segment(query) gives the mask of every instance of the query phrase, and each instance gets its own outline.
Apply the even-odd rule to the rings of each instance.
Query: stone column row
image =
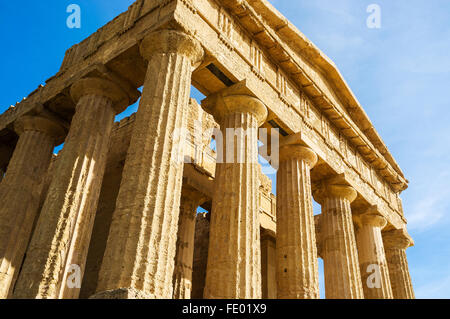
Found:
[[[140,106],[125,168],[99,282],[97,297],[153,297],[166,298],[172,296],[172,281],[179,210],[183,163],[171,161],[182,158],[183,144],[173,138],[174,130],[185,126],[185,108],[187,107],[193,66],[202,59],[203,51],[199,44],[189,36],[177,31],[163,30],[149,35],[142,41],[141,52],[149,62],[143,97]],[[91,77],[77,81],[71,88],[71,94],[77,105],[63,151],[57,162],[55,177],[51,183],[14,292],[15,298],[77,298],[80,289],[65,284],[72,269],[78,269],[78,275],[82,276],[102,179],[104,171],[109,140],[115,115],[131,104],[133,94],[126,83],[103,78]],[[61,135],[58,125],[40,117],[19,121],[20,138],[0,191],[1,206],[0,211],[0,298],[7,297],[23,258],[40,197],[36,192],[40,179],[48,166],[57,135]]]
[[[320,224],[320,242],[321,256],[324,262],[326,298],[335,299],[353,298],[360,299],[400,299],[415,298],[407,265],[405,249],[412,245],[412,241],[404,230],[397,230],[381,232],[388,222],[375,205],[360,212],[352,213],[350,205],[357,196],[356,191],[346,183],[340,175],[321,182],[319,186],[315,191],[315,198],[322,206],[322,213],[317,220]]]
[[[164,30],[149,35],[142,41],[141,52],[149,62],[143,97],[140,106],[126,164],[100,276],[97,297],[148,297],[167,298],[172,296],[172,275],[173,271],[182,179],[183,144],[174,139],[175,130],[184,126],[193,67],[202,59],[203,51],[199,44],[189,36],[177,31]],[[81,79],[71,87],[71,92],[77,106],[62,154],[58,160],[54,178],[51,183],[14,292],[15,298],[75,298],[80,291],[66,285],[71,269],[78,269],[82,276],[101,183],[105,167],[107,151],[114,116],[130,104],[130,96],[120,84],[101,78]],[[33,217],[36,213],[39,197],[34,193],[40,178],[48,166],[54,144],[55,127],[48,124],[44,129],[43,120],[27,119],[20,139],[0,193],[5,203],[0,211],[1,225],[1,297],[6,297],[22,260]],[[31,157],[35,160],[28,167],[26,161]],[[18,242],[18,236],[25,239]]]
[[[195,210],[199,203],[195,198],[184,198],[180,204],[183,168],[183,143],[175,139],[175,131],[185,126],[192,70],[203,57],[203,50],[197,41],[183,33],[170,29],[149,34],[141,44],[141,53],[149,61],[143,94],[137,115],[108,239],[95,298],[189,298],[191,289]],[[55,168],[55,177],[52,181],[13,293],[15,298],[77,298],[80,289],[67,286],[70,271],[78,267],[82,276],[94,220],[114,116],[130,104],[132,98],[129,92],[113,79],[90,77],[77,81],[70,90],[77,105],[64,148]],[[223,162],[217,161],[204,298],[261,298],[261,251],[258,195],[258,128],[267,118],[266,106],[242,82],[209,97],[203,103],[203,107],[215,116],[223,134]],[[357,237],[354,231],[350,204],[356,197],[356,191],[337,177],[323,182],[314,196],[322,206],[320,251],[324,261],[327,298],[369,298],[414,297],[406,261],[405,249],[413,242],[397,232],[380,233],[386,222],[379,213],[372,211],[357,216]],[[278,182],[276,258],[277,292],[279,298],[319,298],[316,237],[313,213],[310,171],[318,160],[312,150],[297,141],[282,146],[280,150],[280,166],[277,174]],[[6,175],[0,186],[0,201],[5,204],[0,207],[0,298],[10,295],[21,264],[39,203],[39,182],[47,168],[58,136],[63,135],[61,126],[46,117],[23,117],[16,126],[20,137]],[[365,271],[372,264],[380,268],[381,287],[372,291],[362,284],[367,280]]]

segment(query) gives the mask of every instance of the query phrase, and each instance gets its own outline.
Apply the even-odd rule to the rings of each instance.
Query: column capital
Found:
[[[183,186],[181,195],[180,199],[180,214],[187,214],[191,219],[195,219],[196,213],[196,208],[202,204],[207,200],[206,196],[200,192],[188,186]]]
[[[283,161],[291,159],[296,159],[305,161],[308,165],[311,170],[317,163],[318,158],[315,152],[310,148],[301,144],[287,144],[280,146],[280,151],[279,155],[280,157],[280,161]]]
[[[204,56],[204,51],[200,43],[190,35],[179,31],[163,29],[165,30],[154,31],[145,36],[141,43],[140,48],[141,55],[147,60],[150,60],[154,54],[163,54],[176,53],[185,56],[191,60],[193,66],[201,62]]]
[[[378,207],[375,205],[376,206],[371,206],[365,210],[360,214],[357,214],[353,215],[354,222],[359,226],[369,225],[375,227],[380,227],[382,230],[387,224],[387,219],[378,211]]]
[[[387,231],[382,233],[383,240],[385,248],[386,249],[400,249],[404,250],[412,246],[414,246],[414,242],[412,238],[410,236],[405,229],[394,229],[396,230]]]
[[[181,197],[184,201],[188,202],[192,202],[198,206],[204,203],[207,199],[207,198],[204,194],[190,186],[188,186],[185,184],[182,189]],[[183,178],[183,183],[187,183],[188,182],[184,179]]]
[[[260,233],[260,240],[270,240],[274,242],[276,242],[276,232],[272,230],[264,228],[261,228]]]
[[[267,108],[263,102],[258,99],[248,87],[245,80],[240,82],[211,95],[202,101],[202,106],[205,110],[213,115],[218,123],[221,123],[223,118],[233,113],[252,113],[257,118],[258,126],[261,126],[267,118],[268,114]]]
[[[35,131],[42,132],[52,137],[56,140],[60,140],[66,135],[67,131],[64,125],[56,120],[55,119],[51,119],[42,115],[24,115],[14,122],[14,126],[15,132],[19,135],[27,131]]]
[[[114,109],[117,115],[123,111],[132,103],[133,99],[122,87],[119,83],[116,83],[110,80],[99,77],[86,77],[88,78],[83,78],[75,82],[72,86],[70,90],[71,96],[76,104],[83,96],[92,95],[104,96],[112,100]]]
[[[321,204],[328,198],[339,198],[348,200],[351,204],[357,197],[357,191],[345,181],[345,176],[342,174],[340,174],[324,180],[323,180],[316,184],[316,189],[313,190],[313,195],[316,201]]]

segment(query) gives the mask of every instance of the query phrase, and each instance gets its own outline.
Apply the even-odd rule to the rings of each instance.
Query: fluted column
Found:
[[[177,247],[175,259],[175,266],[173,280],[174,289],[173,294],[173,299],[190,299],[192,290],[192,281],[193,263],[194,247],[195,227],[197,211],[198,206],[201,204],[202,196],[194,191],[186,191],[184,190],[181,198],[177,242]]]
[[[414,299],[415,296],[409,270],[406,254],[406,249],[414,245],[415,244],[404,228],[398,230],[394,230],[382,233],[386,256],[394,299]]]
[[[175,256],[183,170],[183,143],[176,143],[174,131],[186,126],[186,111],[189,101],[192,73],[194,65],[202,59],[203,50],[198,42],[188,35],[177,31],[165,30],[148,34],[141,44],[141,54],[149,61],[141,100],[124,168],[122,180],[101,269],[97,291],[93,298],[172,298],[174,261]]]
[[[196,215],[196,220],[194,242],[194,256],[193,263],[192,286],[191,299],[203,299],[206,276],[207,261],[208,255],[209,241],[210,221],[210,217],[211,213],[201,213]]]
[[[310,172],[317,162],[317,156],[312,150],[299,144],[291,144],[280,147],[280,162],[277,174],[277,239],[276,243],[277,259],[277,291],[279,299],[306,299],[319,298],[319,287],[318,262],[312,200]]]
[[[387,220],[377,211],[377,207],[373,206],[363,213],[353,217],[358,227],[356,233],[359,262],[365,299],[391,299],[393,298],[391,285],[382,237],[381,230],[387,225]]]
[[[261,277],[260,232],[259,212],[257,201],[259,183],[258,154],[258,128],[265,120],[267,116],[267,110],[263,103],[251,95],[245,87],[245,83],[241,82],[203,101],[203,106],[214,115],[220,126],[223,137],[223,159],[217,161],[210,230],[210,238],[206,281],[204,297],[213,299],[218,298],[244,299],[253,298],[261,298]]]
[[[65,130],[57,122],[41,116],[24,116],[15,123],[16,130],[19,135],[19,139],[9,164],[7,173],[0,185],[0,299],[7,298],[17,276],[31,235],[32,226],[39,207],[40,185],[49,165],[57,139],[62,139]]]
[[[261,263],[262,295],[262,299],[277,299],[277,286],[276,263],[276,234],[270,231],[263,229],[261,232]]]
[[[322,255],[322,249],[321,230],[321,222],[320,224],[321,218],[321,214],[314,216],[315,232],[316,240],[316,244],[317,254],[319,258],[323,258]]]
[[[322,214],[320,219],[321,227],[321,242],[322,256],[324,263],[326,299],[364,299],[359,265],[357,249],[352,218],[350,203],[356,199],[357,194],[355,190],[351,187],[338,180],[332,179],[322,183],[319,190],[315,194],[315,198],[322,206]]]
[[[71,94],[77,106],[63,150],[56,163],[55,176],[52,180],[34,233],[14,293],[15,298],[76,298],[79,292],[77,288],[69,288],[66,279],[72,265],[77,265],[83,274],[90,236],[106,161],[109,139],[116,113],[122,111],[128,104],[128,97],[117,85],[110,81],[93,77],[80,80],[71,87]]]

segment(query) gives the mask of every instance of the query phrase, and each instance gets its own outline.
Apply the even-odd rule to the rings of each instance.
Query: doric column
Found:
[[[181,199],[180,208],[180,213],[178,226],[177,247],[175,259],[175,266],[173,280],[174,289],[173,294],[173,299],[191,299],[193,263],[195,228],[195,224],[197,209],[203,199],[203,196],[193,190],[188,190],[184,189]]]
[[[122,298],[172,298],[174,261],[175,255],[183,171],[183,152],[184,144],[175,141],[175,130],[186,126],[186,111],[189,99],[193,66],[203,58],[203,50],[198,42],[186,34],[171,30],[164,30],[152,33],[145,37],[141,45],[141,53],[148,62],[148,67],[141,100],[124,168],[122,180],[101,269],[96,295],[91,298],[105,298],[109,299]]]
[[[261,266],[262,288],[262,299],[277,299],[277,286],[276,263],[276,236],[274,232],[267,230],[263,229],[261,232]]]
[[[339,176],[322,182],[318,190],[315,190],[314,195],[316,199],[322,206],[322,212],[320,220],[321,226],[321,246],[324,265],[326,296],[327,299],[364,299],[359,265],[357,249],[352,218],[352,214],[350,204],[356,199],[357,195],[356,191],[351,187],[346,185]]]
[[[200,213],[202,214],[197,214],[196,218],[194,246],[193,273],[192,276],[192,286],[191,299],[203,299],[206,275],[207,262],[208,256],[209,241],[210,225],[210,217],[211,213]]]
[[[357,225],[356,237],[357,241],[358,253],[361,275],[365,299],[393,299],[389,274],[381,232],[381,230],[387,225],[387,221],[377,210],[377,206],[372,206],[363,213],[359,215],[355,215],[354,219]]]
[[[19,135],[19,139],[9,164],[6,176],[0,185],[0,299],[7,298],[19,271],[31,233],[33,223],[39,207],[41,184],[49,165],[56,142],[62,139],[65,133],[63,127],[53,120],[40,116],[24,116],[15,123],[16,130]]]
[[[319,298],[319,287],[318,262],[312,200],[310,172],[317,162],[317,156],[311,149],[299,144],[290,144],[280,147],[280,162],[277,174],[277,238],[276,242],[277,258],[277,281],[278,285],[277,292],[279,299],[306,299]]]
[[[317,254],[319,258],[323,258],[322,256],[321,229],[321,222],[320,224],[321,218],[321,214],[314,216],[315,231],[316,241]]]
[[[203,106],[214,115],[219,124],[223,136],[223,160],[219,156],[216,167],[215,186],[212,208],[209,250],[206,283],[204,297],[213,299],[217,298],[234,299],[261,298],[261,279],[260,232],[259,211],[257,201],[259,183],[258,150],[258,128],[265,120],[267,116],[267,109],[261,101],[251,95],[250,91],[245,86],[245,82],[241,82],[219,93],[209,97],[203,101]],[[218,144],[218,153],[222,150]]]
[[[409,271],[408,263],[406,255],[406,249],[414,245],[413,241],[404,228],[381,233],[382,234],[383,240],[392,288],[394,299],[414,299],[415,296]]]
[[[82,276],[94,218],[106,162],[110,134],[112,129],[115,115],[129,105],[130,99],[119,86],[108,80],[95,77],[80,79],[71,88],[72,97],[76,103],[76,109],[64,147],[57,161],[53,178],[29,247],[14,293],[15,298],[76,298],[79,292],[77,288],[69,289],[66,280],[69,271]]]

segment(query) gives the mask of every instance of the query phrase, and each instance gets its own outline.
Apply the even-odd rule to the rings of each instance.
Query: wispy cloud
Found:
[[[446,205],[445,204],[445,199],[443,196],[439,196],[431,195],[433,196],[423,198],[416,202],[414,206],[414,210],[412,212],[408,212],[408,227],[410,231],[415,231],[422,232],[428,230],[433,226],[442,220],[445,215],[444,209]]]
[[[409,194],[409,198],[406,205],[407,209],[408,228],[412,231],[417,232],[423,232],[428,230],[437,224],[448,223],[450,222],[450,217],[447,213],[450,206],[449,198],[450,198],[450,169],[444,169],[431,178],[425,174],[416,185],[413,186],[412,194]]]
[[[450,294],[450,276],[442,278],[439,278],[423,285],[415,287],[415,292],[416,298],[423,299],[442,299],[447,298]]]

